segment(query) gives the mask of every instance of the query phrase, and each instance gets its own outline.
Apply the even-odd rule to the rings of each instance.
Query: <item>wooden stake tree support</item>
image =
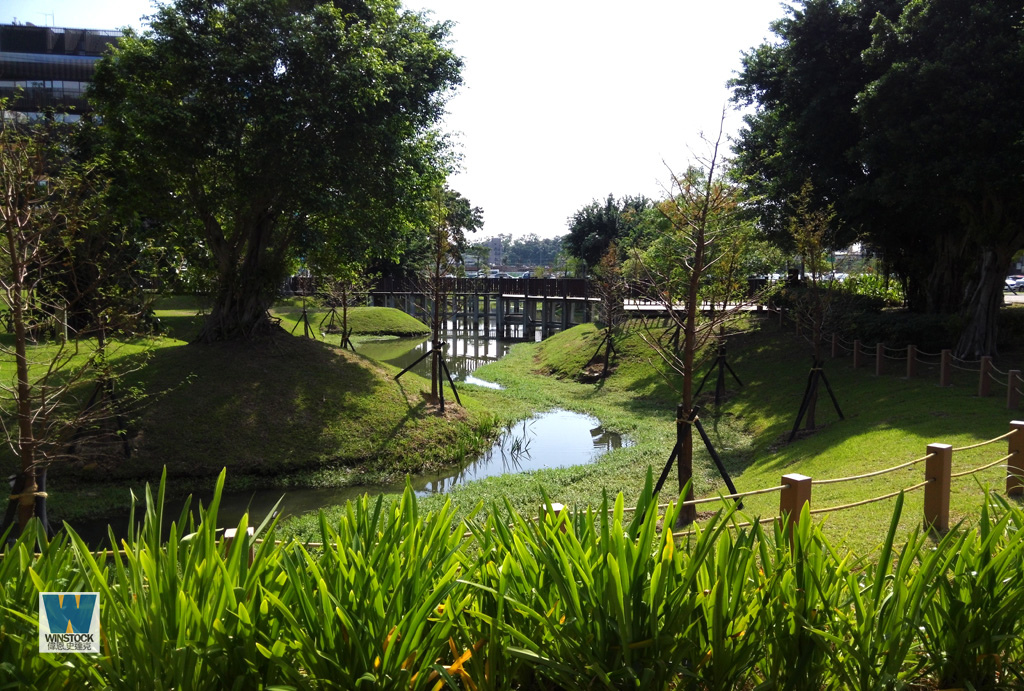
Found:
[[[726,348],[725,344],[720,344],[716,358],[702,380],[694,395],[698,397],[711,374],[717,371],[717,376],[715,394],[715,406],[719,407],[726,391],[725,380],[725,372],[727,369],[741,389],[744,385],[728,363],[726,353]]]
[[[823,361],[815,359],[810,370],[804,396],[789,439],[790,442],[794,440],[800,425],[804,418],[814,405],[817,399],[819,382],[823,382],[841,421],[845,418],[823,368]]]
[[[699,418],[699,405],[693,408],[690,414],[686,417],[683,406],[679,405],[676,412],[676,442],[658,480],[654,489],[654,494],[659,493],[668,477],[673,466],[681,457],[681,453],[685,445],[692,443],[692,429],[696,428],[706,449],[711,457],[731,494],[736,494],[737,490],[713,444],[703,427]],[[684,489],[686,481],[684,469],[679,468],[679,492]],[[742,501],[737,505],[742,509]]]
[[[341,334],[340,347],[347,348],[356,353],[356,349],[350,339],[352,329],[346,326],[347,319],[339,317],[336,306],[332,303],[327,313],[321,320],[318,326],[322,334],[330,333],[337,329]],[[338,320],[342,320],[342,327],[337,325]]]
[[[302,310],[300,318],[293,327],[290,333],[294,334],[299,325],[302,324],[303,328],[304,336],[315,340],[314,331],[309,320],[306,302],[306,296],[303,294],[302,305]]]
[[[428,357],[432,357],[431,367],[433,372],[439,372],[443,371],[458,404],[462,405],[458,392],[444,357],[443,352],[448,343],[436,339],[431,341],[431,349],[426,352],[410,365],[404,369],[395,376],[396,381],[403,375]],[[439,386],[437,389],[440,412],[444,414],[445,408],[444,390],[443,386]]]

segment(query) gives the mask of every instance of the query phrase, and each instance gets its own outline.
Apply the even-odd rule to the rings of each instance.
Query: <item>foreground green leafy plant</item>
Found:
[[[547,511],[538,519],[521,515],[509,505],[457,521],[450,503],[422,516],[411,488],[396,500],[362,498],[333,523],[320,516],[321,543],[275,542],[275,523],[267,520],[246,538],[247,516],[229,547],[216,527],[223,473],[212,502],[193,518],[187,508],[164,530],[163,487],[146,493],[146,509],[117,552],[95,553],[72,531],[51,541],[36,525],[0,553],[0,688],[359,689],[687,689],[817,689],[1022,688],[1024,584],[1018,576],[1024,553],[1022,506],[991,496],[975,529],[958,528],[938,538],[916,531],[902,547],[893,544],[904,500],[897,499],[884,548],[875,561],[837,552],[805,510],[792,533],[778,525],[738,524],[735,506],[714,515],[681,545],[665,526],[673,525],[680,509],[675,501],[659,509],[649,476],[634,512],[626,508],[622,494],[594,509]],[[97,654],[39,655],[36,610],[40,591],[99,591],[101,600],[101,652]]]

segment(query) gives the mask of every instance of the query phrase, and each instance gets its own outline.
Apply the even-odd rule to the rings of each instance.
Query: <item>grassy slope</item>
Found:
[[[146,390],[162,392],[140,411],[135,453],[130,460],[94,466],[72,473],[56,468],[51,475],[51,511],[58,519],[111,509],[125,501],[125,478],[157,478],[164,464],[180,490],[207,487],[221,467],[229,467],[229,482],[235,486],[284,484],[335,485],[374,480],[453,462],[485,445],[498,420],[526,411],[513,412],[493,401],[494,392],[461,390],[465,407],[450,406],[444,419],[429,401],[429,381],[409,372],[396,383],[396,369],[309,339],[284,335],[260,344],[189,345],[166,337],[152,341],[146,367],[131,378]],[[377,324],[398,323],[408,330],[406,320],[396,320],[383,308],[366,308],[370,320]],[[180,315],[160,315],[192,324],[195,318],[185,305]],[[75,492],[67,492],[72,476]]]
[[[348,311],[348,325],[354,336],[384,336],[407,337],[429,335],[430,329],[417,319],[397,309],[384,307],[351,307]],[[273,315],[281,318],[281,326],[290,332],[298,334],[304,333],[300,323],[302,307],[284,303],[276,306],[272,311]],[[330,322],[329,310],[309,305],[307,309],[307,317],[314,332],[320,337],[322,323],[325,328]],[[327,341],[336,344],[341,336],[335,334],[328,334]],[[336,310],[335,326],[339,329],[341,325],[341,310]]]
[[[849,359],[828,362],[825,368],[847,419],[840,422],[823,391],[818,410],[819,431],[785,444],[803,394],[811,358],[806,342],[765,323],[759,332],[730,339],[730,363],[747,386],[739,390],[730,380],[730,394],[719,415],[706,414],[702,421],[740,491],[776,486],[784,473],[799,472],[821,480],[879,470],[923,456],[927,443],[940,442],[962,446],[1004,434],[1015,414],[1006,410],[1003,392],[987,400],[976,397],[976,375],[963,375],[955,388],[939,389],[936,376],[925,370],[912,382],[895,373],[876,377],[866,369],[853,370]],[[583,325],[538,344],[517,345],[506,359],[480,370],[480,376],[507,386],[503,395],[541,409],[558,406],[595,414],[606,428],[626,434],[635,445],[609,453],[592,465],[489,479],[457,488],[451,497],[464,510],[506,498],[525,511],[535,510],[542,486],[554,501],[575,505],[599,504],[602,492],[624,492],[628,502],[638,494],[649,465],[657,476],[673,445],[675,396],[652,366],[652,352],[635,336],[625,342],[619,367],[609,380],[583,385],[570,379],[584,368],[598,347],[599,335],[593,325]],[[876,549],[891,518],[892,499],[828,515],[825,526],[829,534],[861,552]],[[919,483],[924,479],[924,464],[861,482],[816,487],[812,506],[824,508],[867,499]],[[1001,488],[1005,470],[995,467],[976,476],[954,480],[952,519],[969,518],[980,509],[984,487]],[[727,490],[698,440],[694,482],[697,496],[714,496]],[[983,465],[1006,455],[1005,441],[981,449],[954,455],[954,472]],[[901,526],[904,535],[921,523],[923,495],[918,491],[908,495]],[[774,493],[748,499],[745,509],[749,515],[776,516],[779,496]],[[428,497],[426,507],[442,500]]]
[[[385,336],[398,337],[427,336],[431,331],[422,322],[397,309],[382,307],[350,307],[348,313],[348,324],[355,337]],[[155,304],[155,312],[166,334],[180,340],[191,341],[198,332],[208,307],[196,296],[171,296],[158,299]],[[270,312],[274,316],[280,318],[282,328],[291,333],[303,335],[303,328],[300,322],[303,306],[300,297],[279,301]],[[307,317],[314,334],[321,340],[321,322],[325,328],[330,322],[329,310],[307,301]],[[337,334],[327,334],[326,342],[337,346],[341,337]],[[340,329],[341,311],[337,310],[336,325]]]

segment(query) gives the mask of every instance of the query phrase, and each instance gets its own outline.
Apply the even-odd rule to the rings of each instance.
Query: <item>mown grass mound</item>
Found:
[[[539,372],[561,379],[568,379],[584,383],[592,383],[605,378],[608,384],[622,386],[632,389],[664,389],[666,382],[673,380],[670,368],[648,342],[668,341],[664,328],[647,329],[640,322],[634,321],[626,324],[615,337],[608,373],[604,373],[603,366],[606,344],[606,330],[592,323],[583,324],[555,334],[541,342],[536,348],[535,363]]]
[[[603,332],[594,323],[588,323],[554,334],[537,345],[535,359],[538,369],[544,373],[563,379],[581,380],[588,367],[597,355],[599,346],[603,340]]]
[[[328,340],[336,341],[341,329],[342,312],[337,308],[332,316],[330,309],[322,306],[311,300],[303,302],[301,298],[286,298],[278,301],[271,310],[271,316],[280,320],[281,328],[293,334],[303,335],[307,332],[302,323],[302,313],[305,308],[310,335],[322,340],[326,333]],[[350,307],[348,311],[348,324],[353,336],[382,336],[409,337],[429,335],[430,329],[419,320],[395,308],[367,307]],[[163,335],[185,341],[191,341],[196,337],[210,308],[209,301],[202,296],[167,296],[154,300],[154,312]]]
[[[281,334],[265,341],[156,348],[137,382],[147,390],[160,392],[141,413],[136,426],[133,457],[128,461],[109,462],[95,471],[107,477],[157,477],[165,464],[170,476],[214,475],[224,466],[234,473],[272,475],[326,467],[358,468],[387,476],[452,462],[479,443],[493,417],[468,397],[465,408],[450,406],[443,417],[429,398],[429,383],[411,373],[394,382],[394,371],[354,354],[313,341]]]
[[[348,312],[348,326],[352,331],[353,336],[388,336],[403,337],[424,336],[430,334],[430,329],[417,319],[395,308],[368,307],[349,307]],[[318,338],[323,333],[340,333],[341,328],[342,312],[338,308],[332,316],[329,309],[310,304],[306,306],[308,322]],[[280,318],[282,327],[297,334],[303,333],[303,327],[301,323],[302,307],[290,303],[279,303],[272,311],[272,315]]]

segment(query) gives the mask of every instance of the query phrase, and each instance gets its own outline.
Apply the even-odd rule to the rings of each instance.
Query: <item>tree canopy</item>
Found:
[[[1002,300],[1001,285],[1013,253],[1023,247],[1021,205],[1012,191],[1024,174],[1020,113],[1024,106],[1024,3],[1019,0],[802,0],[772,27],[779,40],[759,46],[744,56],[742,73],[732,82],[737,103],[756,106],[736,144],[737,168],[757,198],[765,229],[781,237],[792,210],[790,202],[807,181],[816,192],[811,206],[836,209],[834,236],[841,246],[857,236],[883,251],[886,262],[906,280],[913,309],[960,314],[968,325],[957,349],[961,356],[993,352],[995,345],[995,312]]]
[[[643,196],[627,197],[617,201],[611,193],[603,203],[596,200],[579,210],[568,220],[569,232],[564,240],[565,246],[570,255],[584,261],[588,267],[594,267],[598,265],[612,243],[617,245],[621,255],[632,244],[638,233],[642,230],[646,212],[653,208],[653,203]]]
[[[448,161],[446,142],[435,130],[449,92],[460,83],[461,62],[447,46],[449,24],[430,22],[424,15],[405,11],[393,0],[180,0],[158,8],[145,34],[128,33],[97,68],[92,96],[107,131],[125,207],[173,227],[190,246],[189,261],[207,264],[216,279],[214,306],[201,337],[205,340],[231,339],[268,329],[266,311],[287,271],[299,238],[311,226],[328,231],[323,241],[345,245],[344,256],[387,255],[401,234],[421,227],[430,191],[442,183]]]

